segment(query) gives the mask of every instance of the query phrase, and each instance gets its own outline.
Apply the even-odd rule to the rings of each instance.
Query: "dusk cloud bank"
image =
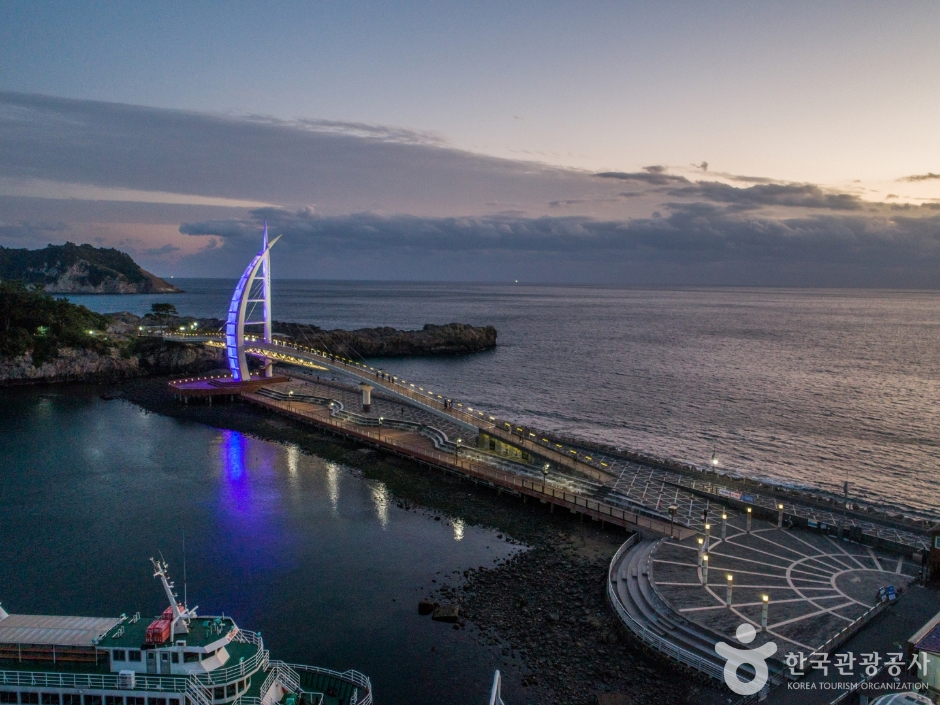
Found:
[[[739,218],[734,212],[709,204],[676,205],[667,217],[605,222],[583,217],[547,217],[533,218],[479,217],[418,218],[413,216],[381,216],[367,213],[325,217],[308,210],[258,209],[247,218],[184,223],[180,231],[190,235],[219,237],[221,246],[215,256],[236,255],[237,261],[245,260],[257,246],[261,223],[266,219],[271,233],[285,235],[279,244],[279,267],[284,276],[299,277],[312,266],[323,276],[317,262],[349,263],[335,278],[347,278],[355,266],[378,279],[389,267],[411,279],[467,279],[504,280],[515,272],[537,281],[576,281],[593,271],[596,283],[678,284],[775,285],[819,286],[836,285],[879,286],[926,287],[940,285],[940,217],[877,219],[852,215],[820,215],[787,219]]]
[[[43,96],[0,93],[0,245],[33,248],[69,240],[123,248],[156,273],[180,276],[235,276],[257,248],[262,220],[267,219],[273,233],[286,236],[278,246],[277,275],[290,277],[567,282],[616,284],[940,287],[940,203],[886,203],[862,199],[863,189],[847,192],[810,184],[728,174],[698,166],[680,173],[663,165],[594,173],[482,156],[450,148],[441,136],[409,129],[321,120],[283,120],[260,116],[235,117]],[[940,177],[930,172],[902,179],[924,184]]]

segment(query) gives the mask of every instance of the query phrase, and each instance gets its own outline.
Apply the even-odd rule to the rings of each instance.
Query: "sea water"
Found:
[[[598,287],[425,283],[279,281],[274,285],[274,318],[345,329],[384,326],[412,329],[431,323],[459,322],[497,327],[499,336],[496,350],[470,356],[370,361],[398,375],[492,415],[703,466],[714,457],[721,470],[838,493],[849,480],[851,496],[936,515],[940,506],[938,442],[940,423],[940,294],[933,292],[721,288],[662,290]],[[187,293],[173,296],[76,296],[71,299],[100,311],[128,310],[142,315],[156,301],[172,301],[182,314],[224,318],[234,280],[176,280]]]

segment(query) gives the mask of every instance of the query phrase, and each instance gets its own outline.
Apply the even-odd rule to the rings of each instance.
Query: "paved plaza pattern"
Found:
[[[703,572],[697,538],[661,542],[650,555],[650,581],[657,595],[679,615],[707,630],[732,640],[739,624],[749,622],[760,629],[763,595],[769,596],[767,632],[760,633],[752,647],[773,639],[778,645],[778,656],[792,650],[813,652],[876,605],[879,588],[891,585],[902,591],[919,575],[919,567],[906,559],[884,555],[864,546],[806,530],[781,528],[756,519],[749,534],[743,516],[730,517],[725,541],[721,539],[721,519],[713,524],[707,552],[707,584],[703,584]],[[728,576],[732,576],[732,600],[730,609],[726,604]]]

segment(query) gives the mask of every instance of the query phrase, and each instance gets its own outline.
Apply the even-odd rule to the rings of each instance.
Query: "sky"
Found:
[[[645,285],[940,287],[940,5],[934,2],[721,2],[201,3],[17,2],[0,3],[0,246],[33,248],[68,241],[118,247],[161,276],[236,276],[257,248],[264,219],[280,235],[275,274],[299,278],[496,281]]]

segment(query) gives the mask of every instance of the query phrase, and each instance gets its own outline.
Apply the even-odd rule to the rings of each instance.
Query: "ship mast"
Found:
[[[170,579],[167,571],[168,566],[165,560],[157,560],[150,558],[155,571],[154,577],[159,577],[163,586],[170,604],[173,614],[170,638],[173,642],[177,634],[188,634],[189,619],[196,617],[197,608],[189,609],[183,604],[179,603],[177,596],[173,591],[174,586]]]

